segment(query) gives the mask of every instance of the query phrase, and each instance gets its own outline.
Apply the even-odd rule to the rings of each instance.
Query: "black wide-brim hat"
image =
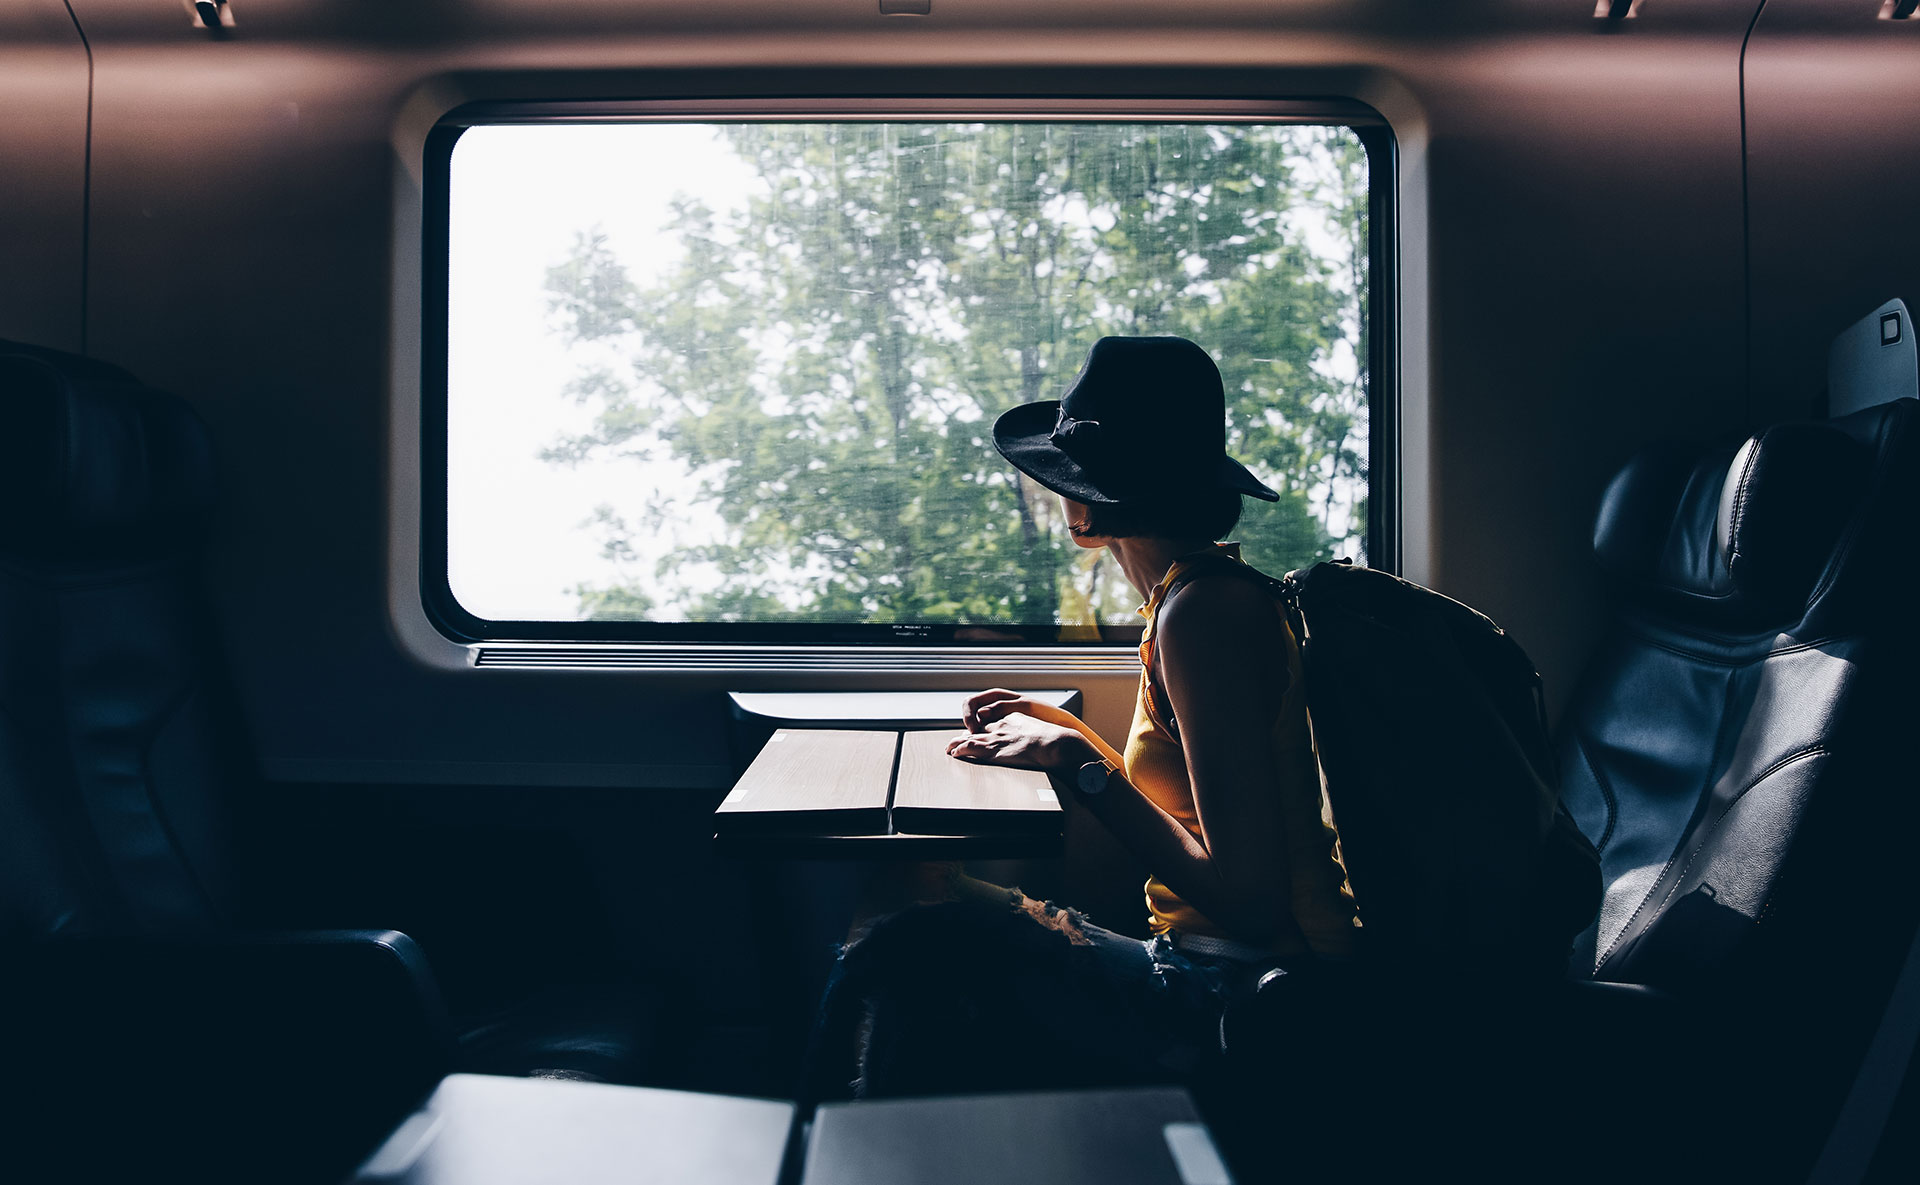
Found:
[[[998,417],[993,430],[995,447],[1011,464],[1049,490],[1087,504],[1113,505],[1224,488],[1273,502],[1279,496],[1227,453],[1224,393],[1219,371],[1206,351],[1186,338],[1166,337],[1104,337],[1097,341],[1062,398],[1021,405]]]

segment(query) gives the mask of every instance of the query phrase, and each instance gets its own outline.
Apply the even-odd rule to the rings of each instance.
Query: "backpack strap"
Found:
[[[1168,586],[1160,598],[1154,631],[1149,643],[1153,655],[1146,673],[1148,682],[1148,709],[1153,720],[1174,740],[1179,741],[1178,725],[1165,698],[1164,682],[1156,671],[1159,638],[1157,615],[1164,610],[1178,591],[1202,576],[1221,574],[1251,581],[1261,586],[1282,603],[1289,628],[1294,634],[1296,645],[1302,636],[1297,606],[1297,591],[1290,582],[1294,574],[1283,580],[1269,576],[1227,552],[1216,549],[1182,558],[1185,567]]]
[[[1254,581],[1268,589],[1282,604],[1288,626],[1296,645],[1304,647],[1308,636],[1303,607],[1303,595],[1309,578],[1315,570],[1327,566],[1346,568],[1354,567],[1352,558],[1342,558],[1315,564],[1308,568],[1292,570],[1280,578],[1271,577],[1237,558],[1217,552],[1215,557],[1208,557],[1195,561],[1170,584],[1161,601],[1163,608],[1178,589],[1190,583],[1200,575],[1221,572]]]
[[[1234,556],[1217,550],[1211,552],[1202,552],[1186,560],[1186,568],[1169,585],[1160,602],[1162,609],[1175,593],[1199,577],[1219,572],[1250,580],[1265,587],[1277,597],[1284,599],[1290,595],[1286,581],[1269,576]]]

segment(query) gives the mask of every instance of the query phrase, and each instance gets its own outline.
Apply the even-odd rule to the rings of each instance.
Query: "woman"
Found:
[[[1096,343],[1063,398],[1014,408],[995,423],[995,446],[1014,466],[1060,496],[1078,546],[1107,549],[1143,598],[1142,672],[1132,726],[1121,750],[1062,709],[999,688],[971,698],[949,754],[962,760],[1043,768],[1153,870],[1145,888],[1152,939],[1142,943],[1094,926],[1076,913],[959,877],[948,901],[885,917],[847,949],[827,1009],[829,1021],[864,1020],[855,1086],[863,1094],[1122,1081],[1188,1071],[1217,1044],[1218,1016],[1227,998],[1273,967],[1352,955],[1357,923],[1310,743],[1297,648],[1272,581],[1241,562],[1234,544],[1216,544],[1238,521],[1243,493],[1273,501],[1278,496],[1225,453],[1224,397],[1218,371],[1204,350],[1183,338],[1105,338]]]

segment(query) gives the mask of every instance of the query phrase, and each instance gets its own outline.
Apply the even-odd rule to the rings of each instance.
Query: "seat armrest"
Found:
[[[1222,1069],[1202,1101],[1234,1164],[1293,1168],[1301,1162],[1300,1132],[1311,1132],[1326,1160],[1312,1162],[1318,1172],[1355,1180],[1416,1178],[1429,1173],[1439,1147],[1474,1156],[1477,1174],[1488,1179],[1532,1180],[1591,1135],[1583,1126],[1616,1106],[1651,1065],[1696,1064],[1687,1052],[1702,1047],[1700,1007],[1692,1001],[1639,985],[1567,981],[1540,975],[1448,977],[1412,967],[1309,967],[1269,978],[1233,1002],[1222,1017]]]
[[[1589,1083],[1597,1083],[1614,1074],[1629,1078],[1641,1067],[1680,1061],[1690,1064],[1722,1064],[1724,1054],[1714,1051],[1725,1036],[1721,1017],[1701,1001],[1645,985],[1575,979],[1554,996],[1539,1028],[1543,1040],[1582,1058]]]
[[[1577,1022],[1582,1019],[1617,1018],[1624,1022],[1662,1022],[1676,1019],[1695,1006],[1691,1001],[1661,989],[1642,984],[1620,983],[1592,980],[1569,980],[1561,997],[1570,1017]]]
[[[166,939],[73,939],[13,944],[0,1005],[0,1031],[18,1054],[19,1073],[35,1086],[29,1103],[0,1117],[0,1144],[26,1150],[26,1163],[43,1162],[47,1172],[22,1179],[136,1179],[156,1176],[151,1167],[177,1164],[200,1180],[337,1181],[450,1068],[450,1031],[443,1004],[417,947],[403,933],[371,930],[243,934]]]
[[[439,1044],[443,1053],[450,1054],[453,1043],[453,1029],[438,985],[424,952],[410,936],[397,930],[352,929],[245,932],[215,940],[232,951],[231,960],[238,963],[264,957],[290,974],[297,971],[316,976],[313,988],[336,987],[358,1000],[362,1007],[391,1010],[395,1023],[418,1022],[423,1039]]]
[[[1491,975],[1483,981],[1453,981],[1376,968],[1321,966],[1286,972],[1268,972],[1254,990],[1232,1001],[1221,1019],[1221,1050],[1233,1056],[1283,1040],[1282,1031],[1297,1027],[1302,1017],[1346,1016],[1360,1018],[1391,1016],[1410,1022],[1444,1026],[1452,1022],[1575,1029],[1612,1028],[1637,1031],[1646,1040],[1650,1029],[1686,1025],[1696,1005],[1683,997],[1646,985],[1584,980],[1554,980],[1530,985]]]

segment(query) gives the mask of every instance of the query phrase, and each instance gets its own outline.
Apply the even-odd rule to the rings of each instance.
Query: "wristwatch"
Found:
[[[1108,785],[1111,775],[1118,770],[1109,760],[1102,758],[1084,764],[1079,768],[1076,780],[1077,789],[1082,795],[1093,796],[1104,792]]]

